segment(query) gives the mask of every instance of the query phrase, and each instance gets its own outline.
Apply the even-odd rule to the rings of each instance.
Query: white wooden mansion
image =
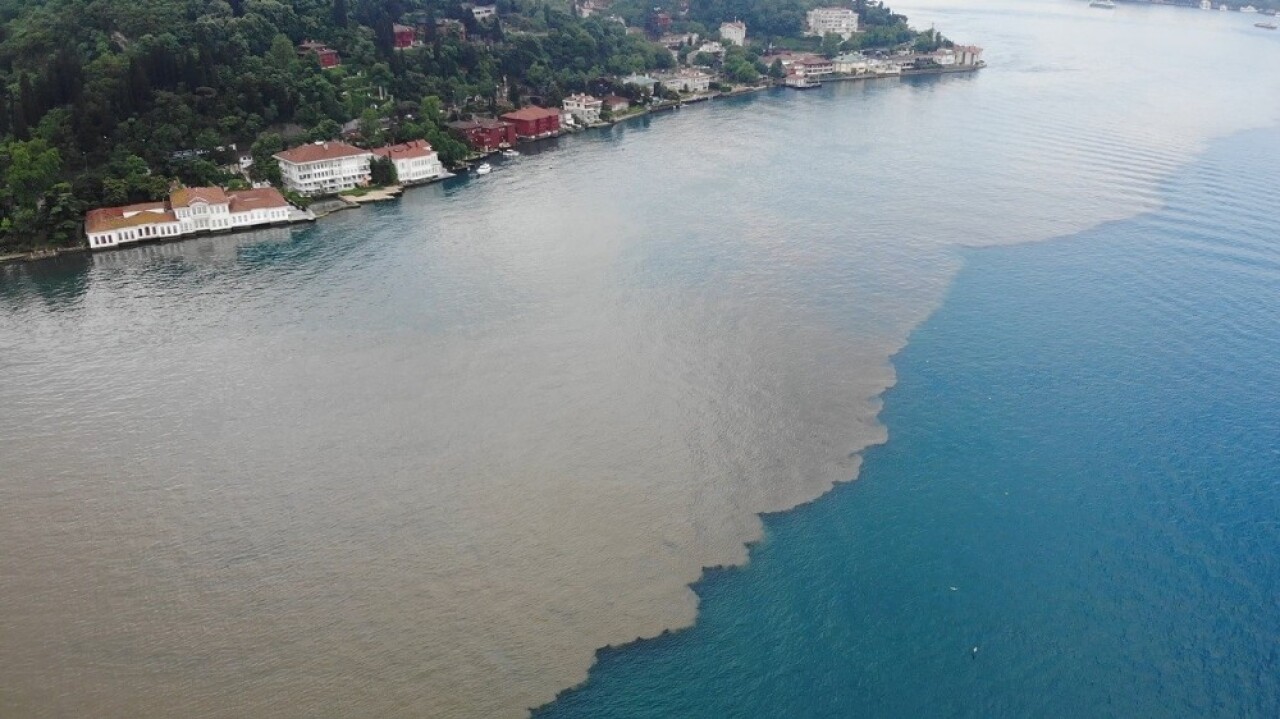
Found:
[[[131,243],[161,239],[173,239],[185,236],[290,222],[294,220],[292,207],[275,188],[225,191],[217,187],[179,188],[172,192],[167,202],[152,202],[119,207],[98,208],[87,213],[85,221],[86,236],[91,249],[104,249]]]
[[[368,184],[370,180],[370,163],[374,153],[340,141],[328,141],[303,145],[274,155],[280,166],[282,180],[286,189],[305,196],[329,195]]]
[[[375,155],[392,160],[396,168],[397,180],[401,185],[420,184],[450,176],[439,159],[438,153],[424,140],[419,139],[404,143],[377,148],[372,151]]]

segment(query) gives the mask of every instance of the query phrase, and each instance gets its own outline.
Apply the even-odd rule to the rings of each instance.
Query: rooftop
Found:
[[[560,114],[558,110],[544,108],[537,106],[528,106],[512,112],[506,113],[502,115],[503,119],[522,121],[533,121],[551,117],[559,117]]]
[[[454,121],[446,123],[448,127],[459,130],[482,129],[497,129],[509,126],[509,123],[493,118],[475,118],[470,120],[464,120]]]
[[[278,190],[272,187],[228,191],[231,212],[242,212],[257,209],[272,208],[288,206],[288,202]]]
[[[227,195],[220,187],[198,187],[194,188],[181,188],[170,194],[170,203],[172,207],[187,207],[198,201],[208,204],[222,204],[230,201]]]
[[[351,157],[368,154],[368,151],[340,141],[329,141],[303,145],[273,155],[278,159],[294,164],[300,164]]]
[[[407,159],[427,157],[435,153],[432,146],[424,140],[420,139],[404,143],[373,149],[373,153],[381,157],[393,159]]]
[[[177,222],[176,216],[167,210],[164,202],[151,202],[118,207],[99,208],[90,211],[86,214],[85,225],[86,232],[91,233],[101,232],[159,222]]]

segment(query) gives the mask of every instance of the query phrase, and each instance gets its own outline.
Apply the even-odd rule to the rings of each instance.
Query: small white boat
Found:
[[[1114,9],[1116,6],[1113,0],[1092,0],[1090,3],[1090,7],[1109,9]]]
[[[502,151],[502,156],[507,158],[516,157],[520,155],[519,151],[512,149],[507,149]]]
[[[489,163],[485,162],[475,167],[475,173],[481,175],[489,174],[493,170]]]

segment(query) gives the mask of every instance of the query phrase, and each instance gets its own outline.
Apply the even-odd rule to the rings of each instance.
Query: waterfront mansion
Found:
[[[420,184],[449,176],[432,146],[424,140],[419,139],[404,143],[377,148],[372,151],[375,155],[392,160],[396,170],[398,182],[403,185]]]
[[[284,186],[288,190],[307,196],[330,195],[367,184],[371,181],[370,165],[374,153],[340,141],[328,141],[303,145],[278,153],[274,157],[278,161]]]
[[[185,236],[266,225],[286,223],[294,220],[293,208],[275,188],[224,191],[216,186],[175,189],[166,201],[94,209],[87,213],[85,220],[86,235],[90,249],[104,249],[137,242],[166,239],[175,239]]]

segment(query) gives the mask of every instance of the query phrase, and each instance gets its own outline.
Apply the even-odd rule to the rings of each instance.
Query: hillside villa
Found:
[[[846,41],[859,31],[859,18],[856,12],[850,8],[838,7],[822,7],[809,10],[806,16],[806,24],[805,35],[810,36],[824,37],[829,34],[836,34]]]
[[[738,21],[722,23],[720,27],[719,32],[722,42],[742,46],[746,45],[747,28],[745,23]]]

